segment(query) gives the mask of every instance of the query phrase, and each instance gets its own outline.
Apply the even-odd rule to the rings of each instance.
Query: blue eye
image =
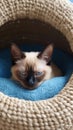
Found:
[[[36,76],[40,76],[44,73],[42,72],[36,72],[35,76],[36,74]]]
[[[27,73],[26,72],[18,71],[18,75],[22,78],[24,79],[27,75]]]

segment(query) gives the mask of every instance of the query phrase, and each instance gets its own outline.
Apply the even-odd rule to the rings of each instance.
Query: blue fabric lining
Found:
[[[7,47],[6,49],[2,49],[0,52],[0,91],[7,95],[12,97],[16,97],[22,99],[35,101],[36,100],[42,100],[50,98],[54,96],[60,92],[68,81],[68,80],[70,77],[73,71],[73,57],[70,55],[60,50],[55,49],[53,55],[52,59],[55,64],[62,70],[64,75],[60,77],[56,77],[46,81],[40,85],[37,89],[31,90],[24,89],[21,85],[14,81],[13,81],[10,79],[11,75],[10,69],[11,67],[11,58],[10,51]],[[37,45],[33,45],[32,43],[32,46],[28,48],[28,45],[23,45],[19,48],[22,48],[22,50],[29,51],[33,50],[34,51],[39,51],[43,49],[43,46],[39,45],[39,48]]]
[[[73,2],[73,0],[69,0],[72,2]]]

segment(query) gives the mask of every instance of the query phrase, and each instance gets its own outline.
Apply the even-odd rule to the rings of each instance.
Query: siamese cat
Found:
[[[53,52],[53,48],[54,50],[53,44],[49,44],[42,52],[23,52],[19,49],[17,45],[13,43],[12,45],[11,43],[11,50],[12,60],[13,64],[11,70],[12,75],[12,79],[18,81],[24,88],[29,89],[35,89],[37,87],[46,80],[50,79],[54,77],[61,76],[62,74],[60,69],[55,65],[51,62],[49,61],[51,61],[51,57]]]

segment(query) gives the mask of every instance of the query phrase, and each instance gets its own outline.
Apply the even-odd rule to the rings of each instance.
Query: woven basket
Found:
[[[34,42],[36,39],[38,44],[40,41],[43,45],[43,41],[49,40],[48,39],[48,34],[50,38],[51,37],[50,42],[53,37],[54,42],[58,44],[55,44],[57,47],[69,52],[69,53],[73,54],[73,6],[71,2],[67,0],[0,0],[0,47],[6,47],[12,40],[13,39],[17,41],[17,42],[22,39],[19,39],[20,36],[23,40],[28,42],[28,39]],[[7,96],[2,93],[0,93],[0,130],[73,130],[73,76],[72,74],[70,79],[64,88],[59,94],[54,97],[53,98],[41,101],[28,101],[10,97]],[[39,32],[40,36],[38,34]],[[24,29],[22,28],[25,27]],[[51,35],[50,34],[51,31]]]

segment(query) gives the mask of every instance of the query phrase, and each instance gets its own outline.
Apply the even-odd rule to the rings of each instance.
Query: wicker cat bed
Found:
[[[19,44],[21,40],[23,42],[25,41],[26,43],[30,41],[29,45],[32,42],[37,42],[37,44],[41,43],[42,44],[46,43],[47,40],[52,41],[54,42],[56,47],[68,52],[72,54],[73,48],[73,5],[67,0],[15,0],[1,0],[0,5],[0,48],[8,46],[10,42],[15,41]],[[7,96],[2,93],[0,93],[0,129],[3,130],[55,130],[72,130],[73,128],[73,75],[71,75],[71,77],[69,81],[64,88],[58,95],[53,98],[47,100],[39,101],[30,101],[20,100],[16,98],[12,98]]]

